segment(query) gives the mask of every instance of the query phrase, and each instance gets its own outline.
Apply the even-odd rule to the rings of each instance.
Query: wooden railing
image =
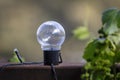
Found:
[[[51,67],[49,66],[45,66],[42,64],[37,64],[33,65],[24,65],[8,66],[6,67],[0,71],[0,80],[52,80],[51,77]],[[82,72],[82,70],[83,64],[78,63],[74,64],[68,63],[70,64],[66,63],[61,63],[63,64],[60,64],[56,66],[55,67],[56,72],[57,74],[58,80],[80,80],[80,76]],[[1,66],[6,64],[0,64],[0,67],[3,67]]]

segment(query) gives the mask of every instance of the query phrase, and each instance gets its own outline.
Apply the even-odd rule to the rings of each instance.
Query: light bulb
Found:
[[[37,31],[37,39],[38,41],[41,45],[42,50],[47,51],[53,51],[60,50],[61,49],[61,45],[62,45],[65,39],[65,32],[63,26],[62,28],[62,24],[61,26],[58,22],[54,21],[48,21],[46,22],[45,22],[39,26],[38,30]]]

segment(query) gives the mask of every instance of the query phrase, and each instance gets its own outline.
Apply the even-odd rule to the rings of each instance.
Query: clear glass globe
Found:
[[[38,30],[37,31],[37,39],[38,41],[41,45],[42,50],[54,50],[52,51],[56,50],[60,50],[61,49],[61,45],[62,45],[65,39],[65,33],[64,29],[58,22],[54,21],[48,21],[46,22],[45,22],[39,26]]]

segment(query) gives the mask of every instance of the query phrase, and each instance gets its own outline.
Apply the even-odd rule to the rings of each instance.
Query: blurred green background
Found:
[[[110,8],[115,7],[120,9],[120,0],[0,0],[0,62],[4,62],[8,60],[12,56],[14,48],[18,48],[20,52],[20,53],[26,60],[27,61],[41,61],[43,60],[43,56],[42,51],[38,42],[37,41],[36,36],[36,32],[39,25],[45,21],[53,20],[58,22],[62,24],[65,29],[66,33],[66,39],[63,45],[62,46],[62,57],[64,62],[82,62],[82,55],[86,44],[88,40],[92,37],[97,37],[97,31],[101,26],[101,20],[102,12],[107,9]],[[88,39],[83,40],[79,40],[75,38],[72,32],[75,29],[80,26],[87,26],[90,33],[90,38]]]

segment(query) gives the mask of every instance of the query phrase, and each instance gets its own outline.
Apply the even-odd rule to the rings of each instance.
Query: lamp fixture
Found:
[[[39,27],[37,31],[37,39],[38,41],[41,45],[42,51],[43,49],[44,57],[44,65],[49,65],[53,64],[54,65],[58,65],[60,61],[61,63],[62,61],[62,59],[60,54],[61,46],[63,43],[65,39],[65,31],[63,27],[58,22],[54,21],[48,21],[43,23],[39,26]]]

